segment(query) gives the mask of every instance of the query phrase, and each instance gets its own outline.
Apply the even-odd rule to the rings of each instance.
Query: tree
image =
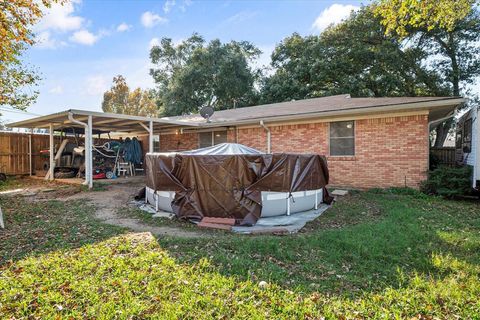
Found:
[[[0,105],[8,105],[20,109],[24,109],[36,100],[39,91],[32,90],[40,78],[36,72],[27,66],[21,61],[21,57],[25,50],[35,42],[32,27],[43,16],[42,5],[48,9],[52,3],[59,3],[63,4],[64,0],[44,0],[40,1],[26,0],[8,1],[10,0],[0,0],[0,101]]]
[[[349,93],[353,96],[398,96],[441,95],[447,92],[438,74],[425,68],[422,63],[427,54],[422,48],[406,47],[396,38],[385,33],[385,28],[380,24],[380,19],[374,16],[370,7],[364,7],[342,23],[327,28],[321,35],[302,37],[296,33],[285,39],[276,47],[272,55],[272,66],[275,71],[274,75],[264,80],[261,95],[262,102],[273,101],[283,101],[336,94]]]
[[[449,95],[458,96],[469,93],[465,89],[476,80],[480,74],[480,14],[475,0],[424,0],[420,2],[413,0],[380,0],[374,6],[374,11],[386,28],[385,32],[414,43],[418,47],[425,48],[429,54],[429,64],[431,69],[438,70],[445,81],[451,85]],[[450,120],[442,123],[436,128],[436,138],[435,146],[442,146],[454,121]]]
[[[203,106],[211,106],[218,110],[245,106],[251,104],[255,96],[254,84],[258,75],[258,71],[251,68],[249,64],[262,52],[249,42],[244,41],[240,42],[234,41],[224,44],[217,39],[213,40],[207,44],[203,38],[196,33],[176,46],[170,38],[163,38],[158,46],[154,46],[150,53],[151,62],[157,66],[149,71],[156,83],[159,104],[164,106],[166,115],[177,115],[195,112]]]
[[[110,90],[104,93],[104,96],[102,104],[102,109],[104,112],[134,115],[156,117],[161,113],[158,109],[153,98],[153,92],[145,91],[140,88],[137,88],[131,92],[127,84],[125,78],[120,75],[113,78],[113,84]]]

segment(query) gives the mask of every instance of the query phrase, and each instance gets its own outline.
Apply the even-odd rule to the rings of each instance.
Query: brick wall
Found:
[[[402,186],[418,187],[419,183],[426,178],[426,173],[428,165],[428,115],[413,115],[359,120],[355,120],[355,157],[337,157],[329,156],[328,123],[319,123],[288,125],[281,125],[269,127],[271,131],[271,151],[275,153],[287,152],[296,153],[315,153],[327,156],[330,173],[330,185],[334,186],[360,188]],[[228,131],[227,136],[228,142],[237,142],[264,152],[267,152],[267,134],[262,127],[256,128],[240,128]],[[187,150],[198,148],[198,135],[194,133],[161,135],[161,151]]]
[[[427,128],[428,122],[427,115],[406,116],[360,120],[355,120],[355,157],[330,157],[328,141],[328,123],[319,123],[275,126],[270,128],[272,152],[316,153],[327,156],[330,173],[330,185],[359,188],[401,186],[418,187],[419,183],[426,178],[426,172],[428,165],[428,137]],[[266,152],[266,131],[262,128],[239,128],[237,142]]]
[[[198,133],[180,133],[176,134],[166,134],[160,136],[160,151],[181,151],[186,150],[197,149],[199,145],[198,137]]]

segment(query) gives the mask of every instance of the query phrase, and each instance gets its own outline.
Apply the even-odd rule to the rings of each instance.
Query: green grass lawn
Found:
[[[353,194],[345,198],[298,234],[285,236],[242,236],[219,232],[205,233],[205,237],[196,239],[166,238],[156,239],[146,234],[124,234],[126,230],[101,224],[92,218],[93,208],[81,202],[66,204],[55,201],[24,205],[20,199],[0,198],[0,203],[6,214],[8,229],[0,234],[0,314],[4,318],[61,318],[142,319],[147,318],[220,319],[297,319],[363,319],[367,318],[470,319],[480,318],[480,204],[476,202],[449,201],[400,190],[372,191]],[[150,223],[161,224],[165,220],[155,220]],[[139,215],[126,210],[123,214]],[[266,286],[258,286],[261,281],[267,282]]]

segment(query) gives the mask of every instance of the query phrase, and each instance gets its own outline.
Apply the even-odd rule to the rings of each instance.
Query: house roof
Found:
[[[265,122],[276,122],[315,119],[324,117],[343,116],[351,116],[365,114],[425,110],[429,110],[429,122],[441,119],[452,114],[455,107],[464,102],[464,98],[456,97],[396,97],[374,98],[352,98],[348,95],[337,95],[333,96],[261,105],[234,109],[216,111],[211,118],[209,123],[198,114],[171,117],[155,118],[106,113],[72,109],[57,113],[8,124],[9,127],[39,128],[48,127],[50,123],[54,124],[56,130],[71,127],[82,127],[69,120],[69,114],[75,117],[77,121],[86,121],[90,115],[93,121],[93,127],[97,130],[108,132],[145,132],[144,128],[151,121],[155,131],[168,129],[185,128],[195,129],[241,125],[257,124],[261,120]]]
[[[207,124],[205,120],[198,114],[160,118],[185,123],[197,123],[204,126],[209,126],[237,124],[258,122],[259,120],[272,121],[278,121],[327,116],[357,114],[373,112],[389,112],[420,109],[427,109],[433,111],[437,111],[438,115],[433,115],[432,120],[446,116],[448,112],[450,112],[458,105],[464,102],[464,99],[457,97],[396,97],[374,98],[351,98],[350,95],[336,95],[332,96],[269,104],[226,110],[216,111],[210,119],[211,122]]]

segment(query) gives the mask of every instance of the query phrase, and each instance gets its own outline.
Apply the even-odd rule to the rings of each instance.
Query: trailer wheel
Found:
[[[5,173],[0,173],[0,180],[1,182],[5,182],[7,179],[7,177]]]

